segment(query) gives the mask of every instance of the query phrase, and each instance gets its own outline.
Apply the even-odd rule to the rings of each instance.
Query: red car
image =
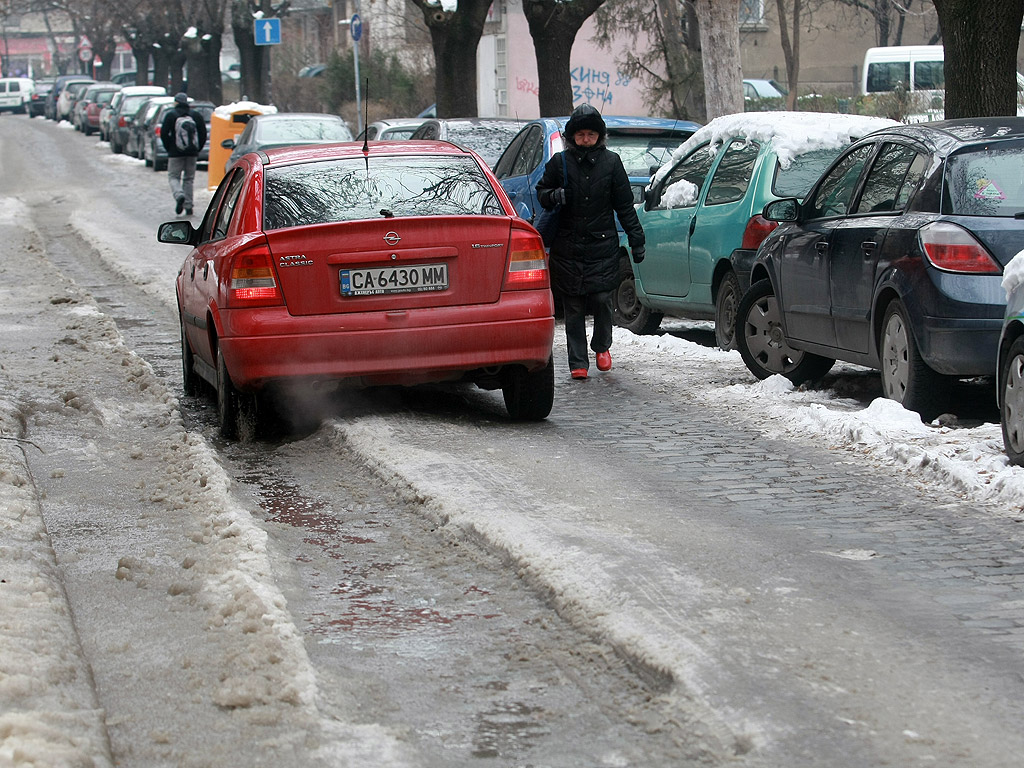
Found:
[[[467,380],[485,389],[501,389],[511,418],[536,421],[549,415],[553,400],[553,306],[546,255],[538,232],[516,215],[506,194],[479,155],[447,143],[404,141],[323,145],[281,148],[246,154],[221,182],[197,231],[187,219],[161,224],[158,240],[194,246],[177,277],[185,393],[195,394],[203,379],[216,389],[221,432],[226,436],[252,437],[275,404],[280,412],[300,399],[304,384],[404,385]]]

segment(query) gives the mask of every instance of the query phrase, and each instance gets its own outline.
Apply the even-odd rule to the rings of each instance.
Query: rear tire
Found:
[[[237,439],[242,442],[251,442],[257,438],[259,430],[259,415],[257,407],[257,398],[255,394],[239,392],[234,386],[226,367],[222,352],[218,348],[217,361],[217,409],[220,435],[226,439]]]
[[[508,366],[504,372],[502,388],[503,398],[510,417],[515,420],[528,421],[537,421],[545,419],[552,409],[554,396],[554,365],[552,356],[543,368],[530,372],[522,365]]]
[[[720,348],[727,351],[736,349],[736,328],[737,308],[741,298],[739,282],[734,272],[730,271],[725,274],[719,287],[715,302],[715,326],[716,342]]]
[[[920,355],[904,304],[898,299],[890,303],[885,312],[880,343],[881,379],[884,396],[901,404],[905,408],[919,413],[924,421],[929,422],[941,414],[948,404],[951,390],[951,379],[932,370]]]
[[[745,364],[758,379],[764,379],[780,373],[796,385],[819,379],[831,369],[836,361],[790,347],[782,331],[781,314],[771,281],[764,279],[752,285],[738,305],[735,337],[738,349]]]
[[[181,348],[182,354],[183,388],[184,394],[191,397],[199,394],[202,383],[200,376],[196,373],[194,364],[195,360],[194,355],[185,333],[184,323],[181,321]]]
[[[1024,466],[1024,337],[1018,337],[1012,344],[1004,360],[999,378],[1001,390],[999,398],[1004,449],[1012,465]]]

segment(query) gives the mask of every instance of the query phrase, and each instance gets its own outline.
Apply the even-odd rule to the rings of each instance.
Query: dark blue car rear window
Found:
[[[1024,211],[1024,143],[1014,141],[997,144],[973,145],[958,151],[947,158],[944,178],[943,212],[971,216],[1011,217]]]

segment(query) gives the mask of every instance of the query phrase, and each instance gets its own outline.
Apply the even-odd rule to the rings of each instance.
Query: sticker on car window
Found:
[[[995,183],[990,180],[985,178],[977,179],[977,190],[974,194],[975,199],[988,200],[1005,200],[1006,196]]]

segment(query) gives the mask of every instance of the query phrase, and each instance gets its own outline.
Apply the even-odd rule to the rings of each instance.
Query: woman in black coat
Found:
[[[610,346],[612,341],[612,293],[619,284],[619,239],[615,221],[616,214],[626,233],[634,262],[642,260],[644,252],[644,234],[633,205],[633,197],[628,177],[619,156],[606,147],[606,126],[599,112],[591,105],[582,105],[574,110],[564,130],[566,149],[550,159],[536,188],[540,205],[549,210],[561,204],[558,233],[550,250],[550,266],[554,289],[561,295],[564,312],[569,365],[572,379],[584,379],[588,376],[589,362],[585,324],[588,307],[594,312],[594,329],[590,347],[595,352],[598,370],[606,371],[611,368]],[[567,178],[563,178],[563,154]]]

